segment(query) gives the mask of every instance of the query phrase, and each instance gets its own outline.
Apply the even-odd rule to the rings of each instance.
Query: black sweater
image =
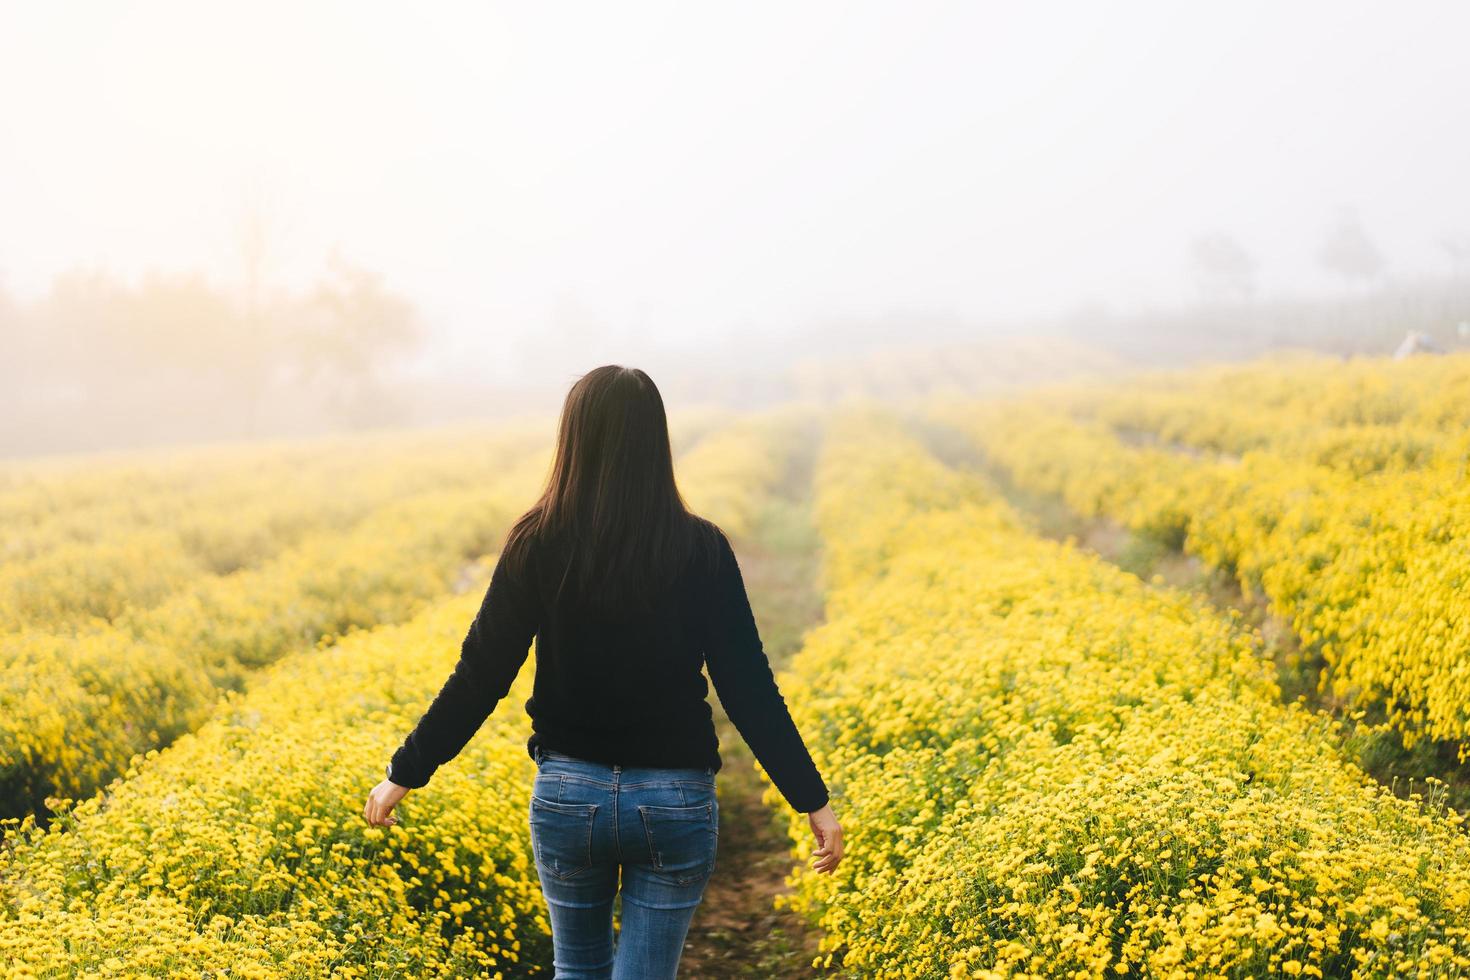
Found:
[[[717,531],[719,557],[715,571],[691,571],[661,597],[653,615],[613,622],[549,603],[558,582],[556,555],[529,553],[530,582],[511,577],[501,554],[480,608],[469,628],[455,669],[391,761],[390,780],[411,789],[425,785],[437,767],[456,756],[511,687],[535,637],[536,663],[533,694],[524,704],[533,724],[526,751],[534,756],[536,745],[584,759],[627,766],[721,768],[721,760],[702,668],[706,664],[722,706],[783,797],[797,812],[812,812],[828,802],[828,791],[792,719],[776,683],[755,624],[736,557],[725,534]]]

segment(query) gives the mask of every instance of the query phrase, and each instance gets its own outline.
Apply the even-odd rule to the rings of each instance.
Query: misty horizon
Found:
[[[726,9],[661,3],[553,8],[465,5],[412,21],[383,6],[324,4],[207,9],[171,0],[120,7],[79,3],[13,7],[0,42],[0,84],[9,95],[0,141],[0,330],[12,334],[10,375],[29,383],[42,374],[26,357],[56,359],[57,289],[95,279],[96,330],[128,361],[127,338],[189,333],[163,293],[184,294],[219,314],[195,333],[248,332],[272,303],[280,332],[308,331],[289,358],[301,379],[335,369],[372,373],[445,402],[418,415],[451,417],[520,393],[559,389],[596,363],[643,363],[695,391],[751,401],[789,391],[803,360],[902,347],[1061,337],[1161,360],[1191,354],[1183,334],[1199,334],[1198,356],[1233,356],[1299,335],[1347,350],[1387,350],[1409,328],[1453,336],[1470,270],[1470,201],[1462,192],[1470,137],[1457,122],[1470,8],[1444,2],[1390,10],[1369,3],[1176,7],[1161,3],[1016,9],[959,4],[823,4]],[[402,341],[354,360],[341,338],[366,325],[362,309],[320,326],[338,266],[370,279]],[[53,379],[11,415],[107,404],[102,370]],[[1335,338],[1321,311],[1340,302],[1397,322],[1356,323]],[[233,336],[196,343],[196,368],[215,349],[270,361],[255,340]],[[1222,307],[1252,308],[1227,344],[1212,319]],[[64,352],[93,347],[73,308]],[[102,300],[135,296],[134,325]],[[335,361],[311,361],[320,343],[336,344]]]

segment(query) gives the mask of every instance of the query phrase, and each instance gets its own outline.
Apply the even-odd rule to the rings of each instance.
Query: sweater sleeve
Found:
[[[737,560],[726,536],[721,531],[719,569],[715,577],[705,650],[710,675],[724,710],[786,801],[798,812],[808,813],[819,809],[828,802],[828,790],[799,733],[776,682],[756,626]]]
[[[457,755],[508,691],[527,656],[538,625],[538,614],[530,593],[508,574],[502,551],[480,607],[463,640],[457,665],[419,721],[391,759],[389,780],[411,789],[424,786],[437,768]]]

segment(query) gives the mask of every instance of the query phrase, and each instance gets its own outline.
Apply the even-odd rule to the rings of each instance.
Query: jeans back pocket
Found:
[[[530,818],[534,856],[540,869],[559,878],[569,878],[592,866],[592,839],[594,820],[599,803],[563,803],[544,799],[532,795]]]
[[[674,885],[686,885],[709,876],[713,870],[717,840],[713,801],[685,806],[639,805],[639,810],[648,844],[651,865],[657,874]]]

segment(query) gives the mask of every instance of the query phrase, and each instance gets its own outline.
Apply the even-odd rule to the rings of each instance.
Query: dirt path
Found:
[[[696,980],[735,978],[804,978],[818,975],[810,964],[816,953],[817,937],[793,912],[773,910],[774,895],[789,890],[783,880],[794,864],[779,816],[761,803],[763,784],[756,773],[751,753],[712,694],[715,721],[724,763],[718,777],[721,813],[720,839],[715,871],[691,925],[679,975]],[[801,645],[802,633],[821,620],[823,605],[818,583],[819,539],[810,521],[811,452],[815,450],[815,433],[807,451],[793,460],[783,491],[762,514],[751,541],[737,543],[738,556],[763,643],[775,671],[781,671]]]

